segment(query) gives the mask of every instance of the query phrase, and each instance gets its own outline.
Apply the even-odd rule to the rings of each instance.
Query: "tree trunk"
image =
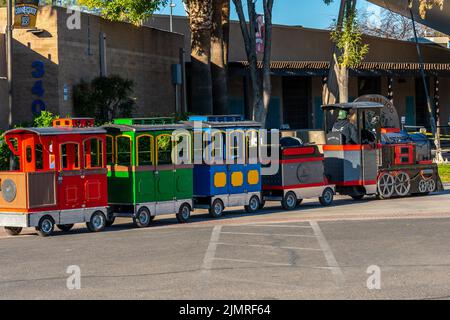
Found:
[[[338,67],[338,75],[337,75],[339,91],[339,103],[348,103],[349,101],[349,70],[345,67]]]
[[[268,111],[270,103],[272,90],[271,79],[271,51],[272,47],[271,43],[272,35],[272,18],[273,0],[264,1],[264,11],[265,33],[264,46],[263,69],[263,109],[259,119],[263,128],[266,128],[266,123]]]
[[[224,33],[229,32],[229,28],[224,26],[228,25],[229,18],[229,5],[230,0],[218,0],[213,2],[212,26],[211,47],[211,63],[212,83],[213,105],[213,110],[215,114],[227,114],[228,110],[228,89],[227,56],[228,44],[225,44],[225,38],[230,37]],[[225,10],[226,6],[228,10]]]
[[[192,107],[192,111],[201,114],[213,114],[212,84],[211,69],[211,38],[212,16],[212,0],[187,0],[186,7],[189,13],[189,20],[191,33],[192,37],[191,42],[191,85]]]

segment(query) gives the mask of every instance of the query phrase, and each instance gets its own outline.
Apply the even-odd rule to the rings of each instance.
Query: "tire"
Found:
[[[55,223],[52,217],[47,215],[41,218],[36,229],[37,232],[39,236],[43,237],[47,237],[52,235],[54,231]]]
[[[152,220],[151,217],[152,217],[149,209],[145,207],[143,207],[139,209],[136,215],[133,219],[133,221],[137,227],[142,228],[147,228],[150,224]]]
[[[21,233],[23,228],[19,227],[4,227],[5,232],[9,235],[12,236],[16,236],[20,234]]]
[[[247,213],[254,213],[258,211],[260,209],[261,205],[261,204],[260,200],[258,196],[252,196],[250,200],[248,205],[244,207]]]
[[[326,188],[323,192],[321,197],[319,197],[319,201],[322,206],[330,206],[333,202],[334,197],[334,193],[332,189],[330,188]]]
[[[179,223],[186,223],[189,221],[191,214],[191,210],[192,212],[191,206],[187,203],[185,203],[180,206],[179,211],[176,216]]]
[[[295,209],[297,206],[298,200],[296,195],[294,192],[290,191],[291,192],[286,193],[281,203],[284,210],[290,211]]]
[[[265,200],[261,200],[260,203],[259,209],[261,210],[264,209],[266,202]]]
[[[104,214],[100,211],[96,211],[91,217],[90,222],[87,222],[86,225],[89,231],[92,232],[99,232],[103,231],[106,226],[106,222],[107,220]]]
[[[297,206],[300,206],[302,204],[303,200],[304,199],[298,199],[297,202]]]
[[[110,227],[114,224],[115,220],[115,217],[111,217],[107,219],[106,223],[106,227]]]
[[[63,225],[57,225],[57,228],[62,231],[64,232],[68,232],[69,231],[73,228],[74,224],[65,224]]]
[[[224,207],[222,200],[218,199],[216,199],[212,204],[211,208],[209,209],[209,213],[210,217],[215,218],[219,218],[223,215]]]
[[[356,201],[362,200],[365,196],[366,195],[362,194],[360,195],[351,195],[351,198]]]

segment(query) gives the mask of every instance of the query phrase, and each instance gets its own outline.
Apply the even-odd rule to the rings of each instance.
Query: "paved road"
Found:
[[[69,233],[58,233],[53,237],[43,239],[34,235],[32,230],[27,230],[23,236],[13,238],[0,234],[0,298],[111,299],[265,299],[367,298],[372,299],[389,298],[450,299],[450,195],[445,193],[426,197],[377,201],[357,202],[339,199],[334,208],[322,208],[314,201],[309,201],[297,211],[276,213],[278,207],[269,207],[260,214],[251,216],[236,211],[219,220],[208,220],[203,212],[193,216],[194,223],[183,225],[176,224],[173,218],[159,218],[149,229],[133,229],[125,219],[103,233],[91,234],[81,227]],[[79,266],[81,273],[81,290],[67,290],[68,266]],[[370,284],[380,284],[381,290],[369,290],[366,283],[369,277],[376,280]],[[380,278],[374,278],[373,271],[380,272]]]

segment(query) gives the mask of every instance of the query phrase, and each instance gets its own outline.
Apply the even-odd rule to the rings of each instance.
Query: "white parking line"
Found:
[[[232,246],[243,247],[247,247],[266,248],[282,249],[293,250],[300,250],[313,251],[317,251],[321,252],[323,250],[321,249],[310,248],[296,247],[277,246],[265,245],[260,245],[242,244],[238,244],[228,243],[218,242],[217,245]]]
[[[237,262],[246,263],[263,264],[277,266],[293,266],[290,264],[269,262],[252,260],[236,259],[218,258],[214,258],[214,260],[226,261]]]
[[[205,254],[202,266],[202,272],[207,273],[211,270],[215,256],[215,255],[217,248],[217,244],[219,240],[220,235],[222,226],[215,226],[213,229],[210,240],[209,245]]]
[[[265,227],[282,228],[300,228],[311,229],[311,226],[305,226],[287,225],[278,225],[262,224],[259,224],[255,225],[244,225],[241,227]]]
[[[293,237],[301,237],[314,238],[317,236],[311,235],[300,235],[284,234],[280,234],[262,233],[250,233],[232,232],[222,232],[222,234],[242,235],[246,235],[263,236],[274,236]]]
[[[340,267],[328,243],[319,226],[317,222],[313,221],[309,221],[318,240],[320,247],[321,247],[327,262],[335,279],[335,281],[338,286],[342,286],[344,284],[345,280],[344,276]]]

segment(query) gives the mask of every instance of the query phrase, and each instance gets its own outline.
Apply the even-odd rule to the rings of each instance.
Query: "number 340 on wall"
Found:
[[[46,104],[42,99],[44,95],[45,91],[43,84],[42,78],[44,77],[45,73],[45,64],[41,61],[34,61],[32,64],[32,77],[36,80],[32,88],[32,94],[38,98],[32,101],[32,113],[35,115],[40,115],[42,111],[46,111]]]

